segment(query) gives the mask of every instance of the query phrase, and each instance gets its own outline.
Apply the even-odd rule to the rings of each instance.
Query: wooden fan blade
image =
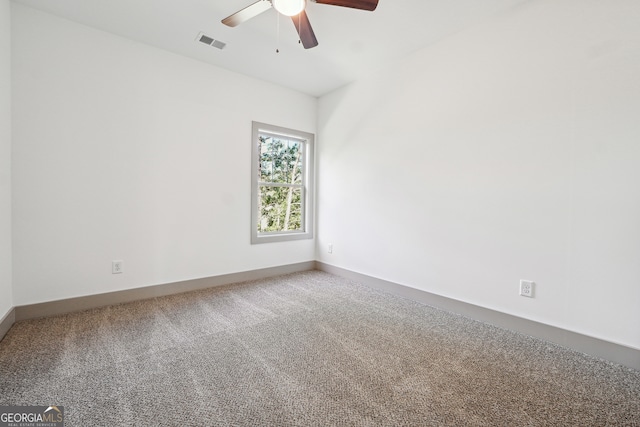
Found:
[[[318,42],[312,28],[309,20],[305,11],[303,10],[300,14],[291,17],[294,24],[298,33],[303,46],[306,49],[312,48],[318,45]]]
[[[314,0],[316,3],[323,4],[346,7],[363,10],[370,11],[374,11],[378,4],[378,0]]]
[[[250,19],[271,8],[271,2],[267,0],[258,0],[258,1],[231,15],[221,21],[224,24],[231,27],[234,27]]]

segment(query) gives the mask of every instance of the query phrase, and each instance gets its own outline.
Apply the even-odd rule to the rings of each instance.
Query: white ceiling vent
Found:
[[[227,45],[223,42],[215,39],[201,32],[202,33],[199,33],[196,39],[198,41],[221,50]]]

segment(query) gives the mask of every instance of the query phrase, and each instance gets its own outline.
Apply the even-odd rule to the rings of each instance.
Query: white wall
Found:
[[[14,269],[14,305],[20,305],[314,260],[314,240],[250,246],[250,144],[252,119],[315,133],[317,99],[255,80],[14,4],[12,10],[14,107],[13,111]],[[124,260],[124,275],[111,275],[111,260]]]
[[[11,221],[11,73],[11,61],[10,40],[11,36],[10,11],[10,0],[0,0],[0,320],[6,315],[13,305],[12,286]]]
[[[640,349],[640,24],[640,2],[634,0],[599,1],[595,0],[533,1],[426,49],[319,100],[318,258],[322,262]],[[517,295],[520,278],[538,283],[534,300]],[[327,254],[327,244],[334,243],[334,254]]]

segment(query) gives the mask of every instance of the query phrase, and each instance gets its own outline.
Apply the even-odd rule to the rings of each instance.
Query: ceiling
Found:
[[[258,78],[314,96],[321,96],[352,81],[372,68],[384,65],[525,1],[521,0],[380,0],[376,11],[370,12],[308,2],[306,11],[319,42],[317,47],[306,50],[298,43],[298,36],[290,18],[279,16],[273,8],[234,28],[226,27],[220,20],[249,5],[256,0],[12,0],[16,3],[30,6],[64,18],[240,73]],[[226,47],[221,50],[206,45],[197,41],[199,32],[226,43]]]

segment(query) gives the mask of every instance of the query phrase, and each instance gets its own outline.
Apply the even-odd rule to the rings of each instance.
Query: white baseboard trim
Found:
[[[6,314],[0,321],[0,341],[3,341],[2,340],[11,327],[15,322],[15,308],[11,308]]]
[[[14,321],[18,321],[63,314],[111,305],[182,293],[186,292],[276,276],[315,269],[315,261],[308,261],[299,263],[235,273],[158,285],[73,298],[14,307],[15,315]]]
[[[640,350],[548,325],[446,297],[384,280],[320,262],[316,262],[316,269],[356,281],[367,286],[447,311],[462,315],[469,318],[551,342],[573,350],[597,357],[635,369],[640,371]]]

